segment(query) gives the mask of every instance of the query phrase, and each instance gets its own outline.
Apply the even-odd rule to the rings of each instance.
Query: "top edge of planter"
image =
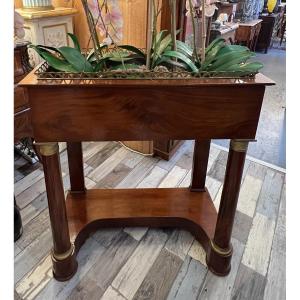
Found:
[[[134,86],[138,87],[149,86],[206,86],[231,85],[262,85],[266,86],[275,85],[275,82],[261,73],[256,74],[252,77],[228,78],[205,77],[177,78],[153,78],[145,79],[141,78],[129,79],[124,78],[120,79],[118,78],[114,79],[106,78],[108,79],[101,78],[97,79],[93,78],[79,79],[57,78],[49,79],[50,78],[43,79],[38,77],[37,70],[39,69],[40,65],[39,65],[26,76],[19,84],[19,86],[28,87],[57,86],[84,86],[88,87],[99,86]]]

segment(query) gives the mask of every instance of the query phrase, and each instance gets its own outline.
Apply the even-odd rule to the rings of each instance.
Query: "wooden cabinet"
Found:
[[[30,122],[30,110],[28,100],[25,93],[25,90],[17,85],[19,81],[23,79],[32,69],[29,64],[29,61],[27,49],[27,43],[16,45],[14,52],[14,85],[15,83],[14,92],[14,141],[16,142],[22,138],[27,137],[32,137],[32,130]]]
[[[163,159],[168,160],[173,156],[176,151],[184,141],[178,140],[164,140],[160,141],[154,141],[153,144],[153,154],[158,156],[162,158]]]
[[[258,19],[259,20],[255,20],[243,23],[240,23],[236,34],[236,42],[237,44],[241,44],[247,46],[251,51],[255,51],[256,45],[261,27],[261,24],[262,20]]]
[[[272,41],[273,37],[275,37],[279,29],[281,23],[281,19],[283,15],[283,13],[273,13],[275,14],[267,15],[263,15],[260,17],[262,20],[262,25],[258,40],[256,47],[256,50],[263,50],[266,54],[268,50],[272,45]]]

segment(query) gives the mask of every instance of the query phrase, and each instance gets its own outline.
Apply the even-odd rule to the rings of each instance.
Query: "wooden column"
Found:
[[[84,174],[83,161],[82,147],[81,142],[67,142],[67,149],[68,159],[70,178],[70,188],[71,192],[84,192],[85,190]]]
[[[227,275],[230,271],[231,265],[230,265],[232,254],[231,236],[238,199],[243,170],[248,144],[249,140],[231,140],[230,147],[226,170],[225,178],[217,220],[215,233],[208,252],[207,259],[207,264],[210,270],[216,274],[222,276]]]
[[[204,191],[205,189],[205,185],[207,169],[208,161],[209,157],[210,145],[211,140],[195,140],[194,153],[193,162],[192,173],[191,188],[190,186],[191,191]]]
[[[51,225],[53,241],[53,248],[51,252],[51,256],[53,264],[53,273],[55,278],[60,281],[64,281],[67,280],[73,276],[77,269],[77,262],[75,256],[75,249],[74,244],[70,242],[70,238],[67,219],[64,191],[59,158],[59,150],[58,143],[37,143],[36,145],[42,157],[45,179]]]

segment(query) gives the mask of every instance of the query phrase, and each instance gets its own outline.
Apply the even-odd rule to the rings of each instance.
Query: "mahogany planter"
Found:
[[[179,227],[190,231],[203,246],[207,254],[207,264],[209,269],[217,275],[223,276],[229,273],[233,250],[230,242],[232,229],[248,142],[255,138],[262,103],[266,86],[275,83],[261,74],[257,74],[255,78],[241,79],[181,79],[147,80],[143,79],[131,80],[119,79],[79,80],[39,80],[32,71],[20,84],[25,88],[30,103],[32,125],[35,140],[43,160],[49,208],[53,237],[52,259],[54,276],[58,280],[69,280],[77,270],[76,254],[91,232],[103,227],[122,226]],[[114,189],[86,190],[84,183],[83,165],[81,141],[150,140],[170,140],[196,139],[191,188],[145,189]],[[210,143],[210,139],[231,139],[231,143],[219,213],[217,213],[205,184]],[[67,142],[71,187],[65,202],[58,152],[58,142]]]

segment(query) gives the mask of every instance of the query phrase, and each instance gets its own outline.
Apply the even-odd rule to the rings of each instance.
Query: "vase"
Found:
[[[267,6],[269,14],[270,12],[270,15],[273,11],[277,3],[277,0],[268,0]]]
[[[253,4],[253,19],[258,19],[259,15],[261,11],[261,0],[255,0]]]
[[[247,22],[253,20],[253,12],[254,4],[252,0],[245,0],[243,7],[242,22]]]
[[[33,10],[46,10],[53,9],[52,0],[23,0],[23,7],[24,9]]]

